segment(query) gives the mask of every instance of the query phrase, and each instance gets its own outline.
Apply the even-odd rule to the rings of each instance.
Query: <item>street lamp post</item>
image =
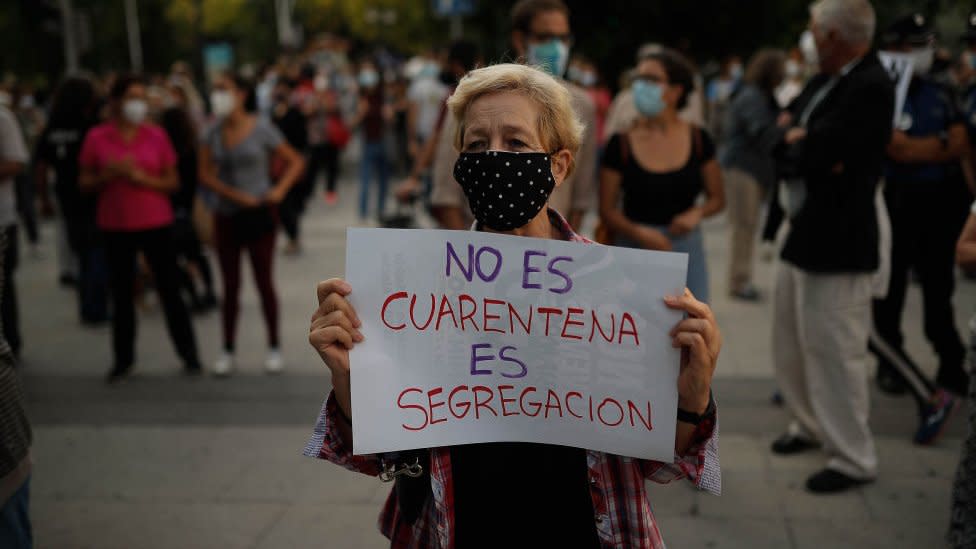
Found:
[[[143,64],[140,35],[140,30],[136,0],[124,0],[125,16],[131,67],[134,72],[142,72]]]

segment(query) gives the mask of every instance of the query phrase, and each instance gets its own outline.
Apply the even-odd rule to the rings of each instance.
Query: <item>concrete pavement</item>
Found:
[[[44,226],[41,259],[24,255],[17,278],[21,303],[25,383],[36,434],[32,506],[38,548],[137,548],[203,547],[207,548],[386,547],[376,528],[376,517],[389,485],[299,455],[329,384],[324,367],[306,343],[307,323],[314,306],[314,282],[344,272],[344,228],[354,222],[354,190],[347,181],[338,207],[326,207],[317,195],[305,219],[305,253],[297,258],[278,257],[276,271],[282,302],[283,350],[288,363],[285,375],[267,378],[260,370],[266,342],[255,293],[246,268],[236,376],[227,380],[182,378],[157,308],[140,314],[137,375],[119,387],[106,387],[101,380],[110,363],[109,329],[78,326],[73,293],[57,287],[52,225]],[[715,389],[722,425],[720,448],[725,492],[720,498],[701,494],[683,485],[651,487],[652,504],[670,548],[939,547],[947,521],[950,485],[965,427],[958,411],[944,439],[933,448],[916,448],[909,441],[916,420],[911,399],[872,395],[872,423],[880,448],[881,472],[878,482],[848,494],[817,498],[802,491],[803,479],[822,464],[815,454],[786,459],[771,456],[767,449],[786,421],[784,413],[767,402],[774,387],[769,350],[770,317],[768,301],[755,305],[732,302],[723,297],[727,239],[722,218],[706,225],[715,310],[726,337]],[[921,335],[921,306],[917,289],[912,288],[904,318],[909,350],[926,368],[934,369],[935,358]],[[219,347],[219,317],[213,313],[195,319],[203,361],[209,366]],[[959,328],[976,306],[976,284],[960,282],[956,302]],[[772,265],[760,263],[757,282],[768,293],[771,287]]]

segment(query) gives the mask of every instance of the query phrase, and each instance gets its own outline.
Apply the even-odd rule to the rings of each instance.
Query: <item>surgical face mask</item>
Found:
[[[582,71],[580,77],[580,84],[585,87],[590,87],[595,85],[597,80],[596,74],[591,71]]]
[[[910,54],[913,60],[913,74],[920,75],[924,75],[929,73],[932,67],[934,59],[934,49],[930,45],[913,49]]]
[[[800,74],[800,66],[796,61],[792,59],[788,59],[785,63],[784,68],[785,76],[788,78],[797,78]]]
[[[741,64],[736,63],[731,66],[729,72],[731,79],[738,81],[742,78],[743,74],[743,69]]]
[[[546,42],[531,44],[528,49],[527,61],[531,65],[540,67],[552,76],[562,77],[566,70],[569,58],[569,46],[561,40],[557,39],[553,39]]]
[[[467,197],[472,213],[481,225],[497,231],[508,231],[525,225],[539,214],[546,204],[555,186],[554,176],[551,171],[550,154],[543,152],[524,153],[501,151],[488,151],[479,153],[461,153],[455,164],[454,177]]]
[[[811,66],[815,66],[819,64],[819,56],[816,44],[814,39],[813,34],[810,30],[806,30],[800,35],[799,47],[806,63]]]
[[[133,124],[139,124],[144,121],[148,113],[148,105],[146,101],[139,99],[130,99],[124,101],[122,105],[122,116],[128,121]]]
[[[324,91],[328,89],[328,82],[327,78],[323,75],[317,75],[313,81],[313,86],[316,91]]]
[[[360,86],[367,88],[371,88],[375,86],[379,83],[379,74],[374,70],[364,70],[359,73],[359,77],[358,77]]]
[[[425,63],[418,74],[418,78],[426,78],[431,79],[435,78],[439,75],[440,71],[438,64],[434,63]]]
[[[633,85],[633,94],[635,107],[641,115],[653,117],[657,115],[665,109],[666,105],[663,99],[663,86],[658,83],[649,82],[643,79],[636,79]]]
[[[570,81],[575,82],[581,82],[581,72],[579,68],[575,65],[570,65],[567,72],[567,77]]]
[[[235,107],[235,100],[233,95],[230,91],[224,90],[217,90],[212,92],[210,97],[213,114],[219,119],[223,119],[232,113]]]

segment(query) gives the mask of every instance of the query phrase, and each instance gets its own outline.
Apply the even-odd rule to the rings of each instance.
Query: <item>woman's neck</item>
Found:
[[[236,110],[231,113],[225,118],[223,123],[227,127],[233,128],[241,125],[247,120],[248,116],[244,111],[240,110]]]
[[[677,114],[673,109],[668,109],[653,117],[642,116],[637,119],[637,126],[648,129],[666,133],[676,125],[679,121]]]
[[[135,134],[138,128],[138,125],[132,123],[125,118],[120,116],[116,118],[115,123],[118,130],[121,135],[128,138]]]

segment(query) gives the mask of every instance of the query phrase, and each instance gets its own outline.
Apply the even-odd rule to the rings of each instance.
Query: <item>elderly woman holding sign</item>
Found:
[[[645,490],[644,479],[663,483],[686,477],[704,490],[720,491],[715,405],[711,397],[711,381],[722,341],[711,309],[687,291],[677,296],[661,296],[666,306],[687,315],[669,333],[673,347],[681,348],[674,461],[668,463],[643,460],[565,446],[528,443],[494,443],[442,447],[391,456],[352,455],[352,412],[350,384],[350,351],[364,340],[361,320],[347,298],[353,291],[351,284],[335,278],[318,284],[318,307],[311,321],[309,340],[331,371],[333,386],[306,453],[366,474],[398,478],[379,523],[394,547],[494,547],[510,545],[556,547],[664,547]],[[503,64],[471,71],[461,82],[447,104],[459,123],[456,144],[461,153],[455,172],[477,220],[474,230],[512,235],[586,243],[557,212],[547,207],[548,194],[572,173],[582,128],[572,109],[568,90],[547,74],[525,65]],[[475,191],[479,178],[466,175],[472,162],[497,174],[490,197]],[[533,173],[517,167],[531,159]]]

